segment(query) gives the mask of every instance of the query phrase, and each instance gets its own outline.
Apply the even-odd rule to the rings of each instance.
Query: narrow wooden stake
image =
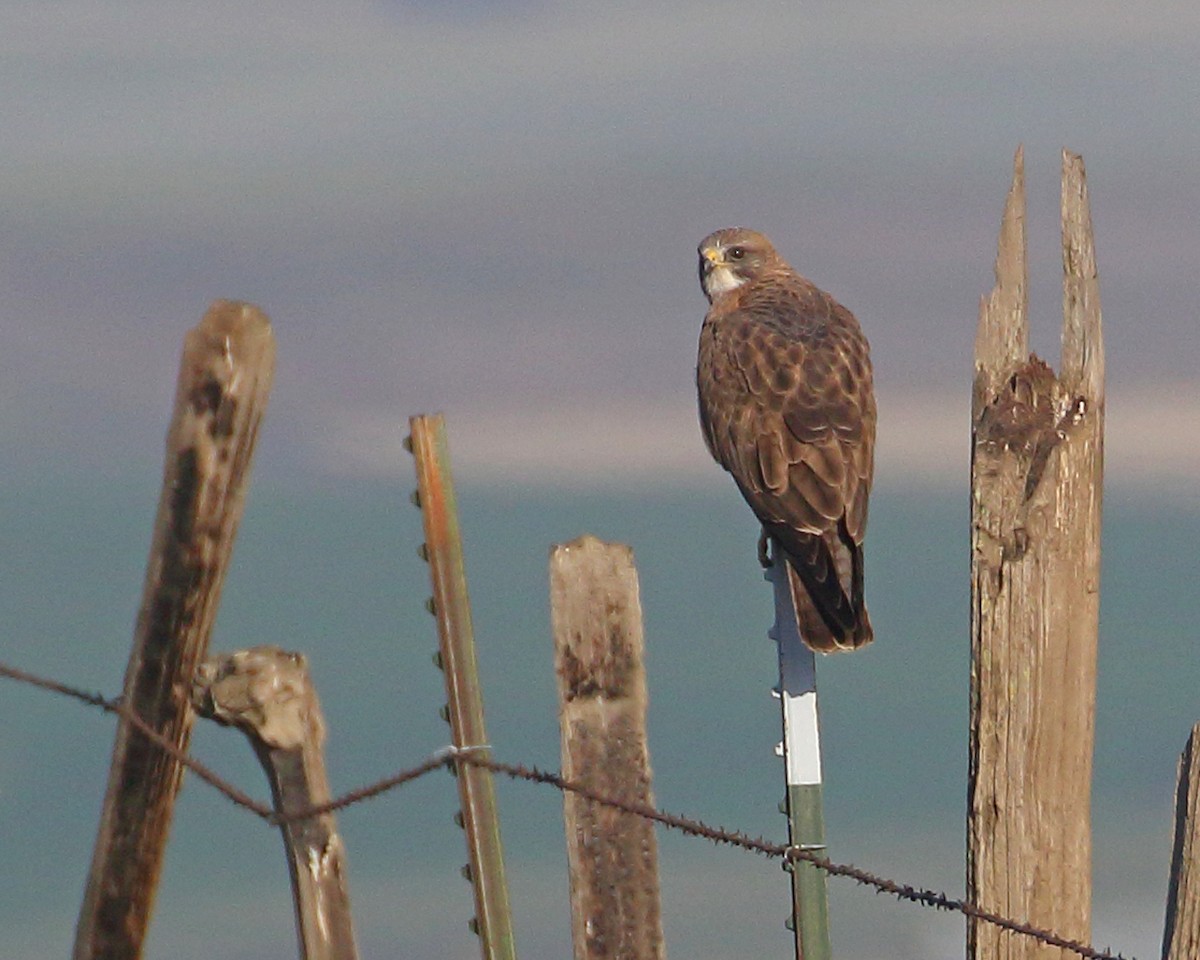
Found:
[[[1197,761],[1197,750],[1200,746],[1200,723],[1193,728],[1179,763],[1177,782],[1174,840],[1170,869],[1168,896],[1162,951],[1163,960],[1192,960],[1200,955],[1200,765]]]
[[[586,536],[551,549],[549,568],[551,610],[559,694],[563,776],[616,799],[654,806],[646,727],[647,691],[643,660],[644,644],[638,581],[631,548]],[[577,960],[660,960],[665,956],[660,903],[656,836],[650,822],[594,803],[567,792],[563,797],[571,893],[574,955]]]
[[[408,443],[415,458],[418,483],[418,498],[424,521],[425,541],[423,552],[430,566],[433,591],[431,609],[437,619],[439,639],[439,663],[445,674],[449,716],[454,746],[474,748],[476,755],[490,757],[475,652],[473,632],[461,542],[443,418],[437,415],[412,417],[410,421],[411,435]],[[469,863],[466,868],[474,890],[476,914],[470,925],[480,935],[483,960],[514,960],[516,955],[503,859],[503,853],[491,771],[457,761],[456,771],[461,807],[461,819],[468,843]]]
[[[247,737],[269,781],[276,811],[288,814],[325,804],[331,799],[323,753],[325,726],[318,698],[304,656],[265,646],[207,659],[198,669],[192,697],[198,715],[238,729]],[[345,847],[332,812],[281,824],[292,889],[301,960],[354,960],[357,956],[350,909]]]
[[[249,304],[217,301],[185,340],[172,419],[167,438],[164,476],[141,604],[124,684],[124,703],[182,750],[188,745],[192,721],[188,695],[196,667],[205,655],[242,509],[258,427],[266,405],[274,368],[275,343],[267,317]],[[96,843],[76,932],[74,960],[131,960],[141,955],[183,767],[123,721],[119,721]]]
[[[776,546],[773,566],[765,573],[774,590],[775,622],[769,634],[778,644],[779,684],[774,692],[781,702],[783,739],[775,751],[784,759],[787,793],[786,805],[790,845],[827,855],[823,814],[822,775],[816,681],[815,654],[800,638],[783,553]],[[831,954],[826,873],[810,863],[798,861],[791,865],[793,913],[789,926],[794,930],[796,960],[829,960]]]
[[[1091,882],[1090,794],[1093,748],[1103,458],[1104,358],[1096,268],[1082,159],[1064,151],[1062,209],[1064,292],[1061,375],[1028,351],[1023,156],[1018,150],[998,246],[995,289],[980,307],[973,403],[972,490],[972,662],[968,834],[968,899],[983,907],[1085,942],[1090,938]],[[973,960],[1062,957],[1061,951],[969,919],[967,956]]]

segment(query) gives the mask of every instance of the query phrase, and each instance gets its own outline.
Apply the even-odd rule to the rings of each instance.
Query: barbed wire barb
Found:
[[[169,740],[156,731],[124,704],[121,698],[110,698],[37,675],[0,663],[0,676],[73,699],[112,714],[127,722],[158,747],[190,770],[236,805],[249,811],[265,821],[270,821],[275,815],[271,808],[257,801],[186,752],[180,750]]]
[[[532,766],[501,762],[482,755],[480,746],[437,750],[420,763],[371,784],[343,794],[328,803],[284,815],[260,803],[157,733],[120,701],[0,663],[0,676],[78,701],[121,718],[235,804],[273,826],[344,809],[414,781],[439,768],[451,769],[456,762],[480,766],[513,779],[552,787],[683,833],[786,862],[804,860],[834,876],[845,877],[906,902],[970,917],[1075,954],[1086,960],[1137,960],[1118,953],[1112,953],[987,910],[975,904],[940,892],[891,880],[852,865],[832,861],[808,849],[776,843],[738,831],[731,831],[646,805],[605,796],[584,785]]]

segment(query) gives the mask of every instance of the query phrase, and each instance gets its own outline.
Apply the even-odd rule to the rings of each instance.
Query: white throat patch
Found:
[[[745,279],[736,275],[727,265],[716,265],[706,278],[705,284],[707,293],[711,299],[737,288],[745,283]]]

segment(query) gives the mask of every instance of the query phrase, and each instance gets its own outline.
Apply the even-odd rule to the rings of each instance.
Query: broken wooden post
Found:
[[[563,777],[617,800],[653,807],[652,778],[645,725],[647,693],[643,659],[644,643],[637,574],[630,547],[586,536],[551,549],[549,569],[552,622],[559,695]],[[656,838],[650,821],[566,792],[563,797],[570,881],[575,960],[661,960],[665,955],[661,921]]]
[[[1064,151],[1062,179],[1064,310],[1060,375],[1028,351],[1027,284],[1023,158],[1018,150],[998,246],[995,289],[980,307],[972,417],[972,648],[968,847],[968,899],[981,907],[1087,942],[1090,934],[1091,868],[1090,808],[1099,591],[1104,409],[1104,358],[1096,267],[1082,158]],[[1058,957],[1061,951],[971,919],[968,924],[968,957],[975,960]]]
[[[478,674],[471,614],[444,421],[441,415],[411,417],[407,448],[414,454],[418,485],[416,500],[423,514],[425,542],[420,552],[430,566],[433,594],[428,607],[437,619],[439,652],[435,661],[444,672],[447,694],[446,718],[450,724],[454,747],[471,748],[476,756],[491,758],[484,718],[482,692]],[[457,818],[466,833],[469,861],[464,872],[472,884],[477,911],[470,926],[480,936],[483,960],[515,960],[516,955],[492,772],[484,767],[455,760],[461,808]]]
[[[140,609],[123,689],[124,704],[179,748],[186,750],[193,720],[189,700],[191,681],[207,647],[243,505],[257,431],[266,406],[274,368],[275,342],[267,317],[250,304],[218,300],[185,339],[172,421],[167,436],[164,476]],[[74,960],[132,960],[141,954],[183,767],[124,721],[117,726],[108,784],[74,944]]]
[[[1200,955],[1200,765],[1195,754],[1200,746],[1200,723],[1193,728],[1179,762],[1177,784],[1174,839],[1170,869],[1168,896],[1162,953],[1163,960],[1192,960]]]
[[[207,659],[198,670],[192,693],[197,714],[241,731],[248,739],[270,783],[275,811],[286,816],[326,804],[331,800],[323,753],[325,726],[319,702],[304,656],[265,646]],[[285,819],[281,824],[291,883],[302,960],[354,960],[357,956],[350,909],[345,847],[332,812],[299,819]]]

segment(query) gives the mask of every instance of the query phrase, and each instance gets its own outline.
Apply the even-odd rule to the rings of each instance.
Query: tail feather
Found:
[[[800,636],[809,647],[818,652],[829,652],[853,650],[872,642],[874,635],[865,603],[859,595],[853,609],[853,621],[847,624],[832,616],[826,617],[818,607],[793,563],[789,560],[787,570]]]

